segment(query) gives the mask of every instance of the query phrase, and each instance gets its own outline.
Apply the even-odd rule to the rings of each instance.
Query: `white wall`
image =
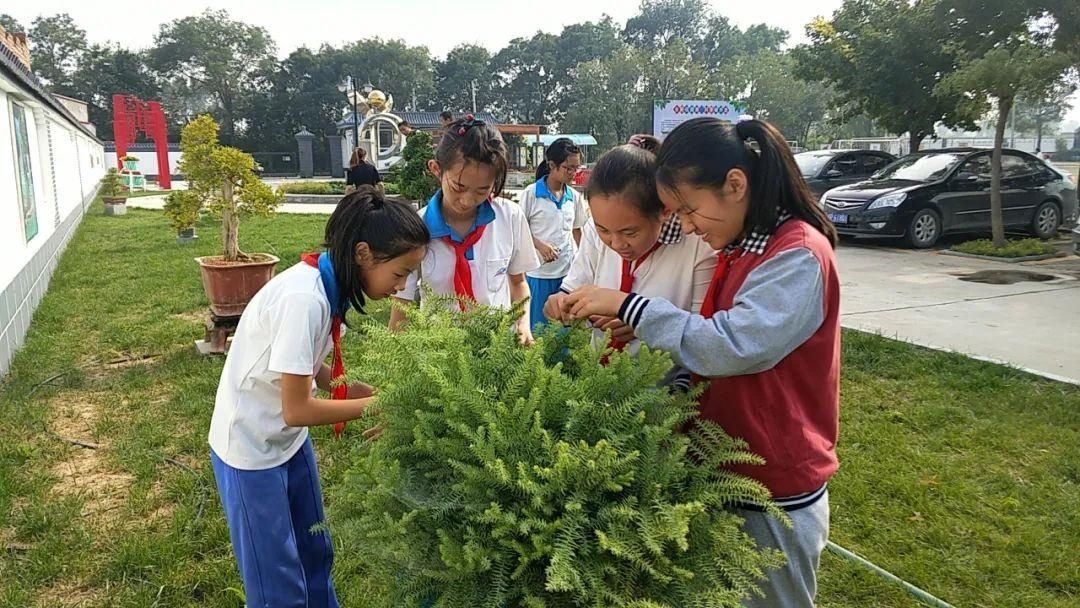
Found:
[[[159,175],[157,160],[157,155],[155,151],[130,151],[126,154],[139,158],[138,170],[144,175]],[[169,155],[170,175],[178,175],[177,166],[182,155],[181,151],[170,151]],[[105,156],[106,167],[117,167],[117,157],[115,151],[104,152]]]
[[[103,147],[62,115],[36,98],[20,84],[0,75],[0,377],[6,372],[12,355],[21,345],[34,310],[44,294],[53,270],[67,242],[84,213],[84,203],[94,191],[106,168]],[[14,103],[24,107],[27,123],[27,132],[38,232],[27,241],[18,191],[15,139],[12,109]]]

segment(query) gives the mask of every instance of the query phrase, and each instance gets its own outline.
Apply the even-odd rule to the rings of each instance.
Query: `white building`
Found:
[[[58,260],[94,197],[98,183],[106,169],[102,143],[60,100],[48,93],[30,70],[30,58],[25,35],[9,33],[0,26],[0,377],[6,374],[14,354],[22,345],[34,311],[45,293]]]

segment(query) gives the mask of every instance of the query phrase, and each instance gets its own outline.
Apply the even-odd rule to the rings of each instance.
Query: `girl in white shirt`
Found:
[[[581,167],[581,150],[568,138],[559,138],[546,148],[545,155],[546,161],[537,168],[536,182],[523,190],[521,197],[521,207],[527,217],[534,245],[544,264],[539,268],[526,274],[531,293],[530,314],[532,325],[547,323],[542,310],[548,297],[558,292],[574,258],[581,235],[581,230],[587,219],[581,195],[570,186],[575,175]]]
[[[696,235],[683,235],[677,219],[666,212],[657,194],[655,179],[655,151],[658,141],[649,135],[634,135],[628,144],[614,148],[601,157],[589,178],[588,195],[592,218],[585,226],[579,251],[559,292],[547,299],[544,310],[548,318],[571,322],[563,306],[568,293],[585,285],[596,285],[626,292],[645,293],[664,298],[685,310],[696,310],[700,307],[717,264],[715,251]],[[604,331],[611,331],[608,347],[636,353],[639,343],[630,326],[613,317],[593,317],[594,345],[604,346]],[[680,384],[689,381],[680,377]]]
[[[371,186],[363,186],[341,200],[326,226],[324,253],[305,255],[303,260],[275,277],[257,293],[243,312],[222,372],[209,433],[213,469],[249,606],[301,606],[335,608],[339,605],[330,576],[333,554],[328,532],[311,533],[311,527],[325,521],[318,473],[307,426],[340,423],[359,418],[373,400],[371,386],[334,384],[344,373],[340,350],[341,325],[350,306],[361,313],[365,299],[380,300],[397,292],[424,258],[430,233],[410,205],[385,200]],[[332,399],[315,398],[315,387],[331,393]],[[333,350],[333,366],[324,362]]]
[[[506,146],[497,130],[472,116],[451,123],[428,167],[440,180],[441,188],[420,213],[431,235],[428,252],[419,269],[410,276],[404,289],[395,295],[400,301],[415,302],[420,296],[420,285],[428,285],[436,295],[455,295],[466,301],[505,308],[530,296],[525,273],[540,267],[540,261],[532,244],[528,222],[519,205],[494,197],[503,189],[508,165]],[[523,343],[531,343],[533,339],[527,310],[515,327]],[[397,328],[404,320],[404,312],[396,306],[390,316],[390,328]]]

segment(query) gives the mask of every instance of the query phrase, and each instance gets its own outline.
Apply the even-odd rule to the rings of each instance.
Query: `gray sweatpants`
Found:
[[[829,522],[829,505],[827,489],[825,493],[816,503],[788,513],[794,527],[789,528],[774,518],[762,512],[743,510],[736,511],[745,521],[743,528],[746,533],[753,537],[760,547],[776,549],[784,553],[788,562],[785,566],[768,572],[766,580],[760,584],[765,597],[742,601],[745,608],[813,608],[817,589],[817,572],[821,554],[828,540]]]

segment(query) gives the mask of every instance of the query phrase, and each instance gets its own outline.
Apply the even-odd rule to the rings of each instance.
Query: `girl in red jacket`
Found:
[[[577,290],[563,302],[567,313],[577,318],[599,315],[615,316],[635,329],[635,335],[651,347],[669,352],[677,364],[708,380],[710,386],[700,401],[701,417],[719,423],[730,435],[747,440],[750,450],[764,457],[767,464],[732,468],[764,484],[795,525],[789,528],[754,505],[736,505],[747,531],[760,546],[779,549],[788,557],[786,567],[770,572],[763,586],[764,597],[748,602],[746,606],[813,607],[819,558],[827,540],[829,517],[827,483],[838,468],[835,448],[838,431],[840,356],[840,287],[833,250],[837,234],[806,185],[783,136],[771,124],[749,119],[734,125],[712,118],[698,118],[680,125],[665,139],[657,155],[657,188],[665,207],[680,217],[684,230],[698,234],[718,252],[718,266],[700,312],[687,312],[664,300],[589,286]]]

